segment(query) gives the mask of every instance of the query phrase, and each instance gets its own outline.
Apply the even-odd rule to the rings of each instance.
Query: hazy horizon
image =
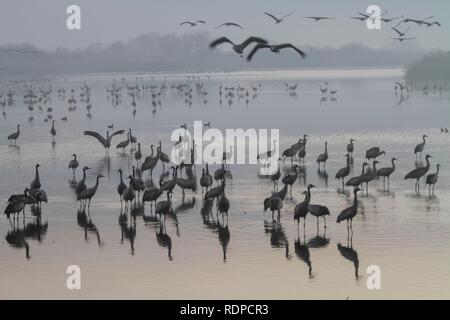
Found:
[[[369,5],[375,4],[390,12],[385,17],[405,16],[419,19],[434,15],[434,20],[442,22],[442,27],[429,28],[413,26],[407,35],[417,37],[413,45],[429,50],[450,50],[450,44],[441,40],[450,37],[450,30],[444,22],[450,20],[450,2],[443,0],[428,2],[399,0],[394,3],[386,1],[346,1],[345,6],[334,1],[326,0],[313,2],[285,0],[275,2],[250,0],[244,3],[233,0],[227,2],[196,0],[181,3],[173,0],[164,1],[156,0],[151,2],[138,0],[131,2],[111,0],[86,1],[48,0],[36,2],[5,0],[0,15],[0,28],[7,31],[0,38],[0,46],[24,43],[29,43],[43,50],[53,50],[59,47],[76,48],[81,49],[93,44],[107,45],[119,41],[126,42],[143,34],[154,32],[162,36],[172,34],[183,35],[198,32],[210,32],[211,37],[226,35],[239,41],[249,35],[259,35],[276,42],[289,41],[302,46],[326,47],[337,48],[350,43],[361,43],[372,48],[384,48],[392,46],[393,42],[390,38],[396,36],[391,28],[396,22],[383,25],[383,29],[371,31],[366,28],[365,23],[348,19],[359,11],[364,12]],[[81,30],[68,30],[65,25],[67,16],[66,7],[75,3],[81,7]],[[206,19],[206,25],[193,28],[178,25],[184,20]],[[292,13],[283,23],[275,25],[269,17],[264,15],[264,10],[279,16]],[[238,22],[244,26],[244,30],[233,28],[222,28],[215,31],[215,26],[228,21]],[[302,18],[311,15],[335,16],[336,20],[316,22]]]

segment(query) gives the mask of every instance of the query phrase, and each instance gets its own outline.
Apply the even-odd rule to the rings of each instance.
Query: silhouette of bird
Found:
[[[298,53],[302,58],[306,58],[306,53],[305,53],[301,50],[292,44],[290,43],[285,43],[277,45],[270,44],[266,43],[258,43],[252,50],[247,57],[247,61],[251,61],[256,52],[262,49],[268,48],[269,49],[274,53],[280,53],[280,50],[285,49],[292,49]]]
[[[86,183],[85,185],[86,175],[86,171],[90,169],[90,168],[86,166],[84,167],[83,168],[83,176],[81,180],[76,184],[75,191],[76,195],[79,195],[82,191],[86,189]]]
[[[430,167],[430,163],[429,158],[431,158],[433,157],[428,154],[426,156],[426,166],[424,167],[420,167],[415,169],[410,172],[405,176],[405,180],[410,179],[416,179],[415,187],[415,191],[418,193],[420,189],[419,181],[422,176],[423,176],[429,171]]]
[[[358,209],[358,207],[357,192],[362,190],[358,187],[354,187],[353,194],[354,192],[354,199],[353,204],[352,206],[345,209],[338,215],[337,219],[337,223],[339,223],[342,221],[346,220],[347,222],[347,229],[352,229],[352,222],[353,218],[357,215]]]
[[[75,172],[79,165],[79,162],[78,162],[76,154],[73,154],[74,159],[73,159],[69,162],[68,167],[70,169],[72,169],[73,173],[73,179],[75,179]]]
[[[118,130],[110,135],[108,130],[105,138],[97,132],[93,131],[84,131],[84,135],[91,136],[95,138],[102,144],[105,149],[105,152],[109,152],[109,150],[111,146],[111,141],[114,136],[122,134],[126,131],[123,130]]]
[[[380,156],[381,154],[385,155],[385,151],[381,151],[379,147],[372,147],[366,151],[366,156],[364,157],[368,160],[373,160]]]
[[[95,195],[97,191],[99,184],[99,182],[100,178],[105,177],[101,174],[98,174],[97,176],[96,183],[93,187],[89,188],[87,188],[81,192],[78,196],[77,200],[84,201],[84,208],[86,205],[87,202],[88,204],[88,209],[90,208],[90,204],[92,199]]]
[[[204,188],[207,192],[208,190],[208,188],[212,185],[213,181],[213,180],[210,174],[209,173],[208,164],[206,164],[206,169],[202,169],[202,175],[200,179],[200,184],[202,188],[202,194]]]
[[[264,12],[264,14],[272,18],[276,24],[278,24],[284,21],[284,19],[293,14],[291,13],[289,13],[279,18],[278,18],[271,14],[267,12]]]
[[[16,143],[16,142],[20,135],[20,124],[18,124],[17,127],[16,132],[13,133],[8,136],[7,139],[8,141]]]
[[[394,157],[391,159],[392,167],[387,167],[381,168],[377,170],[377,176],[379,177],[383,177],[383,185],[385,188],[385,181],[387,177],[388,183],[388,188],[389,190],[390,180],[390,175],[394,172],[396,168],[395,164],[396,163],[394,162],[398,160]]]
[[[347,152],[352,156],[353,156],[354,148],[354,143],[355,139],[350,139],[350,143],[347,146]]]
[[[180,26],[183,25],[187,24],[188,25],[191,27],[194,27],[198,25],[199,24],[203,24],[207,23],[203,20],[199,20],[195,21],[185,21],[179,24]]]
[[[156,206],[156,202],[161,195],[162,195],[163,191],[161,188],[152,188],[144,191],[142,198],[142,202],[145,204],[146,202],[150,202],[150,208],[152,208],[152,203],[155,203],[155,207]]]
[[[316,161],[318,165],[319,169],[320,168],[320,164],[323,163],[323,166],[325,170],[326,162],[328,159],[328,153],[327,146],[327,142],[325,142],[325,149],[324,153],[320,154],[317,159]]]
[[[156,204],[155,211],[155,213],[160,215],[160,218],[163,214],[164,216],[164,222],[165,224],[166,216],[172,212],[172,203],[170,197],[169,192],[166,192],[167,196],[166,200],[160,201]]]
[[[440,164],[437,164],[437,171],[434,173],[428,174],[426,178],[426,184],[429,185],[429,194],[431,194],[431,189],[432,187],[432,192],[434,195],[434,187],[438,180],[438,177],[440,169]]]
[[[424,149],[426,143],[426,139],[428,136],[424,134],[422,138],[423,140],[423,142],[416,145],[415,150],[414,148],[414,152],[416,156],[417,159],[417,154],[420,153],[420,157],[422,157],[422,153]]]
[[[267,43],[267,41],[261,38],[257,37],[250,37],[248,38],[243,42],[239,44],[233,42],[227,38],[226,37],[222,37],[217,39],[210,43],[210,48],[214,48],[219,45],[224,43],[228,43],[232,45],[232,49],[238,54],[242,57],[247,46],[253,43]]]
[[[36,164],[35,169],[35,176],[34,180],[30,183],[30,189],[40,189],[41,187],[40,177],[39,173],[39,169],[40,165],[38,164]]]
[[[317,16],[311,16],[307,17],[302,17],[306,19],[311,19],[315,21],[315,22],[319,22],[321,20],[332,20],[336,19],[331,17]]]
[[[363,162],[362,167],[362,172],[360,176],[356,176],[349,179],[345,184],[347,186],[353,187],[357,187],[361,185],[363,182],[363,177],[365,173],[365,166],[369,165],[367,164],[369,163]]]
[[[241,29],[242,29],[244,28],[240,25],[236,23],[232,22],[226,22],[220,25],[215,28],[216,30],[224,26],[228,27],[232,26],[237,27]]]
[[[400,37],[404,37],[406,34],[411,28],[407,28],[406,30],[402,32],[397,29],[398,28],[393,27],[392,28],[399,36]]]
[[[346,159],[346,167],[339,169],[335,176],[336,179],[340,179],[342,182],[342,188],[344,188],[344,180],[350,173],[350,158],[349,153],[345,155]]]
[[[294,209],[294,221],[297,220],[299,226],[300,219],[303,218],[304,223],[303,225],[305,228],[305,224],[306,216],[308,212],[308,207],[311,197],[310,189],[315,187],[314,185],[310,184],[307,186],[307,190],[302,193],[306,196],[305,197],[304,201],[296,205]]]
[[[127,186],[123,180],[123,174],[121,169],[118,169],[118,170],[120,177],[120,181],[118,186],[117,189],[120,199],[121,203],[123,202],[123,198],[124,192],[127,188]]]

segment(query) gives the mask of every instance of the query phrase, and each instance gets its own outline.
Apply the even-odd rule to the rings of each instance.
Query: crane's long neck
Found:
[[[426,142],[426,138],[424,137],[423,137],[423,144],[424,146]]]
[[[374,161],[373,166],[373,172],[377,173],[376,172],[376,164]]]
[[[309,204],[311,197],[310,191],[308,190],[306,195],[305,196],[305,200],[304,200],[306,204]]]
[[[123,181],[123,176],[122,171],[119,171],[120,177],[121,184]]]
[[[392,160],[392,168],[395,169],[396,168],[395,164],[395,160]]]
[[[437,168],[436,175],[438,175],[440,170],[440,168],[438,165]]]
[[[346,161],[347,165],[347,168],[350,168],[350,159],[348,156]]]
[[[35,171],[35,179],[39,179],[39,171],[38,166],[36,166]]]
[[[206,166],[206,174],[209,175],[209,167],[207,163]]]
[[[327,143],[325,143],[325,153],[327,153]]]
[[[365,167],[363,164],[362,171],[362,175],[364,175],[365,171]]]
[[[430,162],[428,156],[426,159],[427,165],[426,163],[426,168],[429,169],[430,167]]]
[[[358,203],[357,194],[357,192],[354,192],[354,201],[353,205],[356,207]]]

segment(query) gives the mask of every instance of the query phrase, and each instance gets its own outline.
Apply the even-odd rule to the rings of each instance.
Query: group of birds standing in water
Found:
[[[338,170],[334,177],[342,182],[342,190],[346,187],[353,188],[354,198],[353,205],[341,211],[337,217],[337,224],[346,220],[348,229],[352,229],[352,220],[357,215],[358,209],[357,192],[365,190],[368,195],[369,189],[369,183],[379,178],[383,178],[383,188],[386,188],[386,179],[388,191],[390,186],[390,177],[395,171],[397,158],[391,157],[391,166],[377,169],[378,157],[387,153],[379,148],[381,147],[373,147],[367,150],[365,154],[365,160],[362,164],[362,170],[361,174],[347,179],[350,175],[353,162],[354,145],[355,139],[350,139],[345,156],[346,160],[346,166]],[[264,199],[264,211],[270,209],[272,213],[272,218],[274,221],[274,211],[278,213],[277,221],[281,215],[280,211],[283,207],[283,203],[289,190],[292,198],[292,186],[305,168],[301,166],[306,155],[306,147],[308,136],[304,135],[298,142],[294,144],[289,148],[284,150],[282,154],[283,160],[290,159],[292,167],[292,172],[285,175],[282,179],[283,187],[281,190],[274,192],[268,197]],[[421,161],[417,160],[422,157],[422,153],[425,147],[427,135],[423,135],[421,143],[417,144],[413,151],[416,156],[416,168],[405,175],[404,180],[411,179],[415,180],[415,193],[420,194],[420,179],[426,175],[425,182],[429,189],[429,195],[434,194],[434,189],[439,177],[440,164],[436,165],[437,171],[427,175],[430,169],[430,159],[432,156],[428,154],[424,157],[427,165],[423,166]],[[300,224],[302,217],[304,227],[307,213],[317,218],[317,225],[319,225],[319,218],[323,218],[326,227],[325,217],[330,215],[330,210],[325,206],[314,204],[310,204],[311,198],[311,189],[316,187],[312,184],[308,184],[306,189],[303,193],[305,197],[304,201],[296,205],[294,211],[294,219]],[[316,162],[320,174],[321,168],[325,170],[326,163],[329,157],[328,150],[328,144],[326,141],[324,152],[318,155]],[[280,168],[270,178],[274,183],[274,189],[276,189],[281,175]],[[301,165],[293,164],[294,159],[298,160]],[[272,150],[267,153],[273,153]],[[266,153],[261,156],[267,156]]]
[[[171,162],[160,140],[154,152],[154,145],[151,145],[151,154],[144,158],[142,152],[140,143],[129,128],[126,140],[118,143],[115,148],[124,150],[129,146],[135,146],[132,153],[135,163],[132,167],[132,173],[127,177],[128,183],[124,180],[124,171],[119,169],[120,182],[116,188],[120,202],[125,205],[125,210],[138,208],[142,210],[148,201],[151,212],[154,204],[156,214],[161,218],[173,213],[172,196],[176,187],[180,187],[184,201],[186,191],[197,192],[197,180],[195,172],[195,140],[191,145],[191,161],[170,166],[171,173],[165,169]],[[352,206],[341,211],[337,218],[337,224],[346,220],[348,229],[352,229],[352,221],[358,211],[357,193],[362,190],[369,192],[369,183],[379,178],[383,178],[383,187],[390,188],[390,177],[395,172],[397,158],[391,157],[391,166],[377,169],[378,158],[387,153],[378,146],[366,151],[361,174],[353,177],[349,177],[353,163],[353,155],[355,151],[355,139],[350,139],[345,155],[346,165],[335,173],[335,178],[341,182],[343,190],[346,187],[353,188],[354,201]],[[278,170],[270,176],[274,190],[269,197],[263,199],[264,211],[271,210],[273,221],[280,221],[283,204],[288,192],[292,199],[292,186],[303,171],[308,139],[308,134],[282,152],[281,158],[277,160]],[[230,201],[226,195],[226,180],[233,177],[227,161],[228,153],[224,152],[222,165],[211,175],[208,163],[203,169],[199,180],[205,206],[211,211],[215,200],[218,214],[228,219]],[[34,179],[22,194],[14,194],[9,197],[7,206],[4,212],[8,218],[12,215],[18,218],[20,213],[25,214],[26,205],[40,207],[42,202],[48,202],[46,191],[42,189],[39,171],[40,164],[36,164]],[[417,166],[403,178],[415,180],[415,192],[420,193],[420,179],[426,175],[425,183],[429,188],[429,194],[433,193],[438,179],[440,165],[437,163],[437,172],[429,174],[431,154],[425,156],[426,165],[422,165],[420,159],[425,148],[427,135],[423,135],[422,140],[414,149]],[[77,154],[72,154],[73,158],[68,164],[68,169],[72,170],[72,180],[77,200],[83,210],[90,210],[91,201],[96,194],[102,174],[97,175],[95,184],[89,188],[86,184],[86,171],[91,169],[86,166],[82,167],[82,179],[76,182],[76,171],[80,166]],[[330,210],[325,206],[310,203],[313,184],[308,184],[303,194],[306,198],[294,207],[293,217],[299,224],[303,217],[303,227],[308,213],[317,218],[317,225],[319,225],[319,218],[323,218],[326,227],[325,217],[330,214]],[[126,130],[119,130],[110,134],[108,130],[105,137],[94,131],[84,131],[84,135],[95,138],[105,150],[106,157],[109,153],[113,137],[124,134]],[[147,170],[151,180],[153,176],[153,171],[159,162],[162,166],[162,173],[157,186],[152,182],[148,187],[143,179],[143,175]],[[328,149],[328,141],[324,143],[324,152],[318,155],[316,161],[319,172],[326,169],[326,164],[329,158]],[[279,160],[290,160],[291,166],[281,179]],[[272,156],[276,151],[272,150],[258,156],[258,160]],[[18,140],[19,126],[16,133],[9,136],[9,140]],[[278,191],[279,178],[284,186]],[[276,220],[274,216],[276,211],[278,215]],[[182,176],[183,169],[186,174]]]

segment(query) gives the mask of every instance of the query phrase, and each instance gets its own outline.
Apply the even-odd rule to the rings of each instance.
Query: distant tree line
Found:
[[[212,50],[208,46],[211,40],[209,34],[201,33],[184,35],[147,33],[126,42],[121,41],[110,44],[94,44],[82,49],[73,49],[61,48],[51,51],[43,51],[33,45],[27,44],[0,46],[0,76],[21,75],[66,74],[116,72],[183,72],[194,71],[198,72],[273,69],[325,68],[380,67],[403,67],[422,56],[424,52],[416,48],[411,50],[404,46],[394,48],[372,49],[361,44],[350,44],[337,48],[317,48],[305,46],[300,46],[307,54],[307,59],[300,59],[297,53],[287,51],[277,55],[272,53],[268,50],[259,52],[250,64],[226,47]]]

